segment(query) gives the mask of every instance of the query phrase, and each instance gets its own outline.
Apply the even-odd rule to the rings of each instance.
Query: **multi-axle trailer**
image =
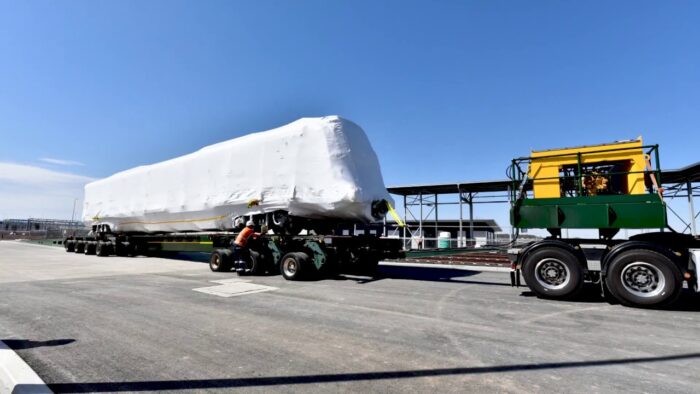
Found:
[[[511,224],[517,229],[539,228],[548,230],[551,237],[509,251],[513,265],[511,280],[514,285],[519,285],[521,272],[528,287],[538,296],[549,298],[569,298],[579,292],[586,281],[600,285],[603,292],[608,293],[624,304],[634,306],[653,306],[671,303],[677,298],[686,282],[689,288],[699,292],[700,240],[690,235],[677,233],[668,226],[659,165],[658,146],[643,146],[640,139],[611,144],[535,152],[529,157],[514,159],[510,168],[511,185]],[[562,229],[593,229],[598,231],[598,238],[576,239],[562,237]],[[657,229],[633,236],[626,240],[613,238],[622,229]]]
[[[340,272],[351,272],[371,274],[375,271],[380,260],[399,258],[403,256],[401,240],[382,238],[375,235],[342,236],[338,235],[265,235],[249,241],[247,252],[238,257],[245,262],[245,270],[237,273],[244,275],[255,275],[280,272],[287,280],[296,280]],[[89,236],[81,237],[69,237],[64,240],[65,251],[100,256],[115,255],[119,256],[156,255],[161,252],[201,252],[210,253],[209,265],[212,271],[221,272],[230,271],[233,265],[232,242],[237,234],[232,232],[167,233],[159,234],[128,234],[112,233],[93,230]]]

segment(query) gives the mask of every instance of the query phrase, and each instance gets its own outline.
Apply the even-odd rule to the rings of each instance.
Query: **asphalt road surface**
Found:
[[[15,350],[57,392],[229,391],[254,392],[502,392],[524,393],[559,392],[584,393],[611,392],[697,392],[700,379],[700,298],[685,292],[679,304],[669,310],[646,310],[623,307],[601,300],[594,287],[573,302],[539,300],[522,288],[510,288],[507,273],[433,268],[382,267],[378,278],[348,276],[310,282],[288,282],[278,276],[239,278],[233,273],[212,273],[204,263],[182,259],[100,257],[69,254],[59,248],[0,241],[0,338]]]

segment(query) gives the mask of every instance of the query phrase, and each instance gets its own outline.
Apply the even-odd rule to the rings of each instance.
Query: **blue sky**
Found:
[[[378,154],[387,185],[501,179],[510,159],[535,149],[598,143],[644,135],[645,142],[661,144],[663,167],[679,167],[698,160],[700,129],[700,1],[294,1],[0,1],[0,217],[33,216],[70,217],[73,198],[79,196],[83,182],[125,169],[181,155],[212,143],[284,124],[300,117],[339,114],[364,127]],[[506,206],[478,209],[477,216],[493,216],[507,225]]]

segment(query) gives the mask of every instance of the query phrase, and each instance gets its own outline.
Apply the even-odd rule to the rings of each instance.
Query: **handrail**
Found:
[[[520,157],[513,159],[515,161],[525,161],[535,159],[540,159],[560,157],[570,156],[580,154],[586,155],[588,154],[605,153],[619,151],[631,150],[644,149],[649,148],[650,150],[645,153],[649,154],[654,151],[658,151],[658,145],[644,145],[637,147],[616,148],[608,149],[604,149],[587,152],[576,152],[564,153],[553,155],[538,156],[533,158],[532,156]]]

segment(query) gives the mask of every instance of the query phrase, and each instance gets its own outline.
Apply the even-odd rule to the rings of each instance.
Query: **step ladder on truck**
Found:
[[[512,182],[510,220],[514,229],[546,229],[551,236],[522,247],[509,249],[512,285],[519,286],[521,275],[529,289],[539,297],[557,299],[571,298],[581,290],[586,281],[600,285],[603,293],[628,306],[650,307],[668,304],[676,300],[686,281],[691,289],[699,292],[700,240],[692,235],[677,233],[668,226],[666,205],[661,186],[658,145],[644,145],[640,139],[608,144],[532,152],[530,156],[513,159],[509,171]],[[562,238],[562,229],[592,229],[598,232],[598,238]],[[658,231],[640,233],[625,240],[613,238],[621,229],[654,229]]]

